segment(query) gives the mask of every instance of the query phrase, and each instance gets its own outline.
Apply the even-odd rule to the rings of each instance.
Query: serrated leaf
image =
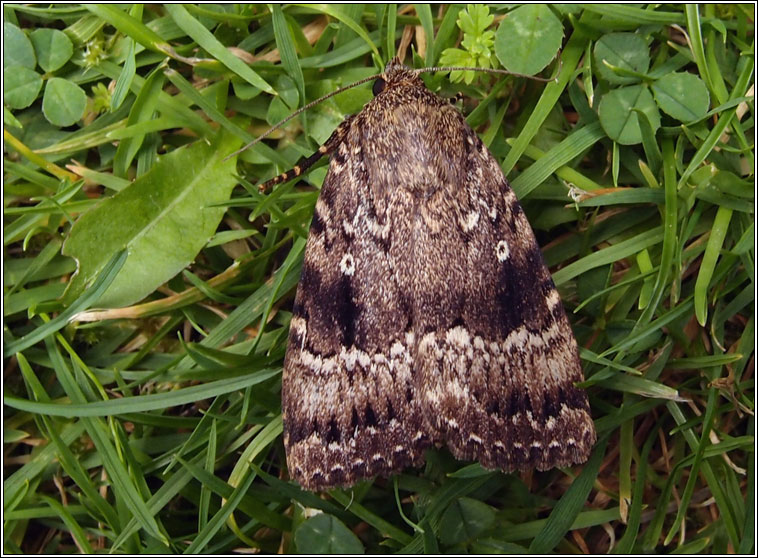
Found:
[[[78,269],[65,294],[64,301],[68,302],[74,299],[114,253],[123,248],[128,250],[129,256],[120,274],[98,302],[98,306],[113,307],[129,305],[143,298],[187,266],[215,232],[225,209],[214,205],[227,200],[236,181],[234,177],[235,159],[222,160],[240,144],[239,139],[222,134],[210,146],[201,140],[163,156],[153,168],[129,186],[79,218],[64,245],[63,253],[77,259]]]
[[[636,110],[642,111],[646,114],[653,131],[657,130],[660,126],[660,115],[652,96],[647,88],[641,85],[636,85],[612,90],[602,98],[598,108],[598,112],[601,125],[610,138],[622,145],[630,145],[642,143],[642,134]]]
[[[39,66],[46,72],[52,72],[62,67],[71,57],[73,53],[73,44],[66,34],[59,30],[46,28],[35,29],[30,35],[30,38],[34,48]]]
[[[468,5],[466,10],[460,10],[457,22],[458,27],[464,31],[464,37],[461,43],[467,54],[467,60],[461,60],[463,66],[489,68],[493,66],[491,49],[493,42],[494,33],[487,30],[495,17],[489,14],[489,7],[482,5]],[[466,72],[462,75],[466,83],[471,83],[474,78],[474,72]],[[450,78],[454,81],[461,81],[461,73],[453,72]]]
[[[42,109],[45,117],[51,124],[62,127],[71,126],[83,117],[86,106],[86,93],[76,84],[63,78],[53,77],[48,80],[43,97]]]
[[[682,122],[691,122],[702,119],[707,112],[710,102],[709,92],[705,84],[698,76],[685,72],[670,73],[655,82],[651,86],[656,102],[663,112]]]
[[[444,66],[471,67],[476,67],[476,60],[469,52],[456,48],[448,48],[443,51],[440,60],[440,64]],[[456,82],[465,81],[468,85],[472,82],[475,76],[475,71],[452,71],[450,74],[451,81]]]
[[[489,13],[489,9],[486,5],[478,4],[471,4],[459,13],[458,24],[459,28],[467,34],[479,35],[490,26],[494,19],[494,15]]]
[[[512,72],[528,75],[533,75],[545,68],[550,61],[554,59],[561,45],[563,34],[563,29],[560,21],[545,4],[530,4],[519,7],[508,14],[497,29],[495,40],[495,53],[498,59],[505,68]]]
[[[365,554],[365,549],[357,536],[345,526],[343,522],[330,514],[321,513],[304,521],[297,529],[294,534],[295,544],[299,553],[304,554]]]

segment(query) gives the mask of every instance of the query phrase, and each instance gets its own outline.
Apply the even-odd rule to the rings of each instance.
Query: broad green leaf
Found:
[[[495,54],[504,67],[511,72],[528,75],[534,75],[546,67],[555,57],[561,45],[563,37],[563,29],[560,21],[545,4],[528,4],[520,7],[508,13],[496,31],[495,40]]]
[[[41,76],[35,71],[26,67],[18,65],[4,67],[3,96],[4,104],[13,109],[22,109],[28,107],[34,102],[42,87],[43,81]]]
[[[651,87],[656,101],[661,110],[673,118],[685,123],[695,121],[704,117],[708,110],[710,98],[708,90],[704,83],[698,76],[685,72],[678,72],[669,74],[654,82]]]
[[[66,293],[65,302],[73,300],[113,253],[125,247],[130,254],[119,276],[98,302],[99,306],[112,307],[125,306],[139,301],[188,265],[215,232],[225,210],[215,205],[227,200],[236,181],[232,174],[235,168],[235,159],[224,161],[224,157],[239,146],[240,140],[221,134],[210,146],[203,141],[176,150],[161,158],[152,169],[129,186],[79,218],[64,245],[63,253],[77,259],[79,268]]]
[[[463,497],[452,502],[442,515],[439,528],[440,541],[448,545],[452,545],[471,540],[491,526],[495,519],[495,513],[489,506],[478,500]]]
[[[361,542],[355,534],[346,527],[344,523],[332,515],[325,513],[321,513],[308,519],[301,524],[294,533],[295,543],[298,552],[302,554],[364,554],[365,550]]]
[[[62,67],[71,57],[73,53],[73,44],[66,34],[59,30],[46,28],[40,28],[35,30],[31,33],[30,38],[35,50],[39,66],[46,72],[52,72]]]
[[[3,65],[4,69],[12,66],[22,66],[29,69],[34,69],[36,65],[36,59],[33,46],[30,40],[24,32],[18,27],[8,21],[4,21],[3,32]]]
[[[649,49],[642,36],[635,33],[611,33],[605,35],[598,40],[594,47],[595,67],[601,77],[614,84],[628,84],[638,82],[637,78],[629,76],[622,76],[606,65],[604,61],[613,66],[621,69],[643,74],[647,72],[650,64]]]
[[[602,126],[610,138],[622,145],[632,145],[641,143],[642,135],[636,110],[645,112],[654,131],[660,127],[660,115],[651,94],[645,86],[637,85],[612,90],[601,99],[598,109],[599,118]]]
[[[81,119],[85,111],[87,98],[85,92],[76,84],[63,78],[53,77],[48,80],[43,97],[42,109],[45,117],[51,124],[62,127],[71,126]]]

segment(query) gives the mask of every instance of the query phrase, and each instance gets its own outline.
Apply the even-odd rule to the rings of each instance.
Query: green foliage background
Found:
[[[754,350],[755,236],[754,5],[443,6],[439,5],[4,5],[4,552],[124,552],[416,552],[533,553],[754,552]],[[400,48],[408,65],[472,64],[555,78],[545,81],[470,72],[424,74],[427,86],[443,95],[464,94],[462,110],[505,170],[539,238],[580,344],[587,387],[600,440],[587,464],[567,469],[507,475],[456,461],[443,449],[429,452],[426,467],[321,495],[304,492],[288,479],[281,440],[280,371],[308,226],[326,167],[320,163],[305,176],[262,195],[256,186],[313,153],[341,121],[371,98],[370,84],[333,96],[230,160],[225,157],[307,103],[378,71]]]

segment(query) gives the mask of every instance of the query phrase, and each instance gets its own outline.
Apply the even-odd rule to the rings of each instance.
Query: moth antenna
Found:
[[[330,98],[352,88],[380,77],[384,74],[381,73],[372,75],[340,88],[309,103],[299,109],[267,130],[255,139],[223,159],[225,161],[246,150],[253,146],[290,121],[309,109]],[[493,74],[509,75],[531,79],[543,82],[555,81],[556,77],[547,78],[541,78],[507,71],[502,69],[486,68],[460,67],[432,67],[430,68],[422,68],[415,70],[416,74],[440,71],[475,71]],[[559,64],[556,76],[562,66],[562,61],[559,60]]]
[[[293,119],[305,111],[334,96],[352,88],[372,80],[379,78],[383,74],[379,73],[359,80],[349,85],[342,87],[307,104],[273,126],[255,139],[236,151],[227,156],[224,161],[229,159],[256,144],[276,130],[280,128]]]
[[[454,71],[472,71],[503,75],[508,75],[530,79],[543,82],[548,82],[555,81],[562,67],[562,61],[559,59],[559,65],[555,73],[555,75],[549,78],[542,78],[535,76],[521,74],[502,69],[488,68],[462,67],[440,67],[422,68],[415,70],[417,74],[441,71],[447,72]]]

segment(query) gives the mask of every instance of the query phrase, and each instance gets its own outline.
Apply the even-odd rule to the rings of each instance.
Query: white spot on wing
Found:
[[[498,242],[496,249],[496,254],[497,258],[500,262],[504,262],[508,259],[510,255],[510,251],[508,243],[504,239]]]
[[[340,357],[344,363],[347,371],[353,371],[357,358],[356,350],[347,350],[343,347],[341,350]]]
[[[396,358],[404,353],[405,348],[404,347],[401,343],[397,342],[395,342],[392,346],[390,351],[390,355],[392,358]]]
[[[461,226],[464,232],[469,232],[475,228],[478,223],[480,217],[480,213],[476,211],[471,211],[466,218],[465,222],[461,222]]]
[[[464,348],[470,345],[470,336],[467,330],[459,326],[449,330],[446,334],[446,340],[449,344]]]
[[[547,297],[547,302],[548,308],[552,309],[556,307],[560,302],[560,298],[559,294],[557,290],[553,289],[550,292]]]
[[[340,271],[344,274],[350,276],[354,275],[355,269],[355,260],[350,253],[345,254],[340,262]]]
[[[367,369],[369,367],[370,363],[370,356],[366,353],[362,351],[358,351],[358,362],[363,369]]]

